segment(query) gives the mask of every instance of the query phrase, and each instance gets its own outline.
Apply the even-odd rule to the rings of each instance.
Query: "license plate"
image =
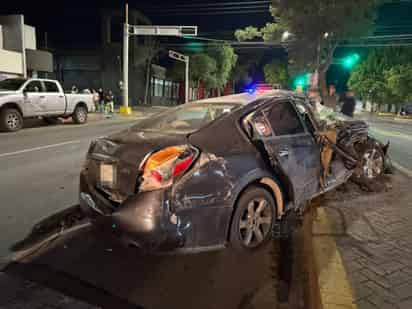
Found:
[[[103,164],[100,165],[100,179],[101,185],[107,187],[111,188],[114,187],[115,175],[115,169],[114,165],[101,163]]]

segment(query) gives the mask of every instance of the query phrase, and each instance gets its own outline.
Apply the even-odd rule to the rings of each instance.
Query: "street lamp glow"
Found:
[[[291,35],[292,34],[288,31],[284,31],[286,32],[283,32],[282,37],[282,41],[284,41],[288,39]]]

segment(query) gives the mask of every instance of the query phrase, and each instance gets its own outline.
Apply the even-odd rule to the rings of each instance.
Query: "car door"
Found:
[[[32,80],[25,85],[23,89],[23,96],[24,94],[23,102],[24,100],[23,109],[24,115],[29,117],[31,116],[42,115],[44,114],[44,110],[46,98],[42,83],[38,80]]]
[[[289,180],[293,187],[294,199],[295,206],[299,206],[305,201],[309,199],[319,191],[320,167],[321,169],[320,156],[320,148],[314,137],[308,130],[291,100],[272,101],[268,106],[264,107],[261,113],[266,122],[266,125],[270,125],[271,132],[264,133],[260,138],[263,142],[267,151],[271,158],[272,164],[276,165]]]
[[[44,81],[46,101],[47,113],[49,114],[60,115],[64,113],[65,111],[65,96],[60,90],[56,82],[50,81]]]

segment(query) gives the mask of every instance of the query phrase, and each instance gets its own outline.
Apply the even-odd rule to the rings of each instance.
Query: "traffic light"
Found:
[[[351,69],[359,62],[360,58],[359,54],[356,53],[352,53],[354,54],[351,54],[342,59],[342,65],[347,69]]]
[[[293,82],[293,85],[295,89],[300,88],[298,89],[303,89],[307,87],[310,83],[310,74],[308,73],[304,73],[306,74],[301,74],[296,76]]]

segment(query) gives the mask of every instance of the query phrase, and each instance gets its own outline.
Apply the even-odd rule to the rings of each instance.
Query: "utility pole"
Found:
[[[123,30],[123,100],[123,105],[120,109],[120,113],[125,114],[131,114],[131,110],[128,103],[128,96],[129,98],[128,89],[128,81],[129,73],[128,75],[129,61],[129,37],[132,36],[142,35],[143,36],[173,36],[177,37],[192,36],[197,36],[197,26],[174,26],[136,25],[129,25],[128,10],[128,5],[126,2],[125,11],[125,22]],[[188,70],[189,60],[187,60],[186,76],[188,76],[189,72]],[[186,85],[186,100],[188,100],[188,85]]]
[[[171,50],[169,50],[169,57],[175,60],[180,61],[185,63],[185,103],[188,103],[189,101],[189,56],[187,56]]]
[[[129,30],[128,5],[126,2],[125,9],[125,22],[123,30],[123,105],[120,109],[120,113],[123,114],[127,114],[127,115],[131,114],[131,110],[129,107],[128,101],[129,97],[128,90],[129,65]]]

